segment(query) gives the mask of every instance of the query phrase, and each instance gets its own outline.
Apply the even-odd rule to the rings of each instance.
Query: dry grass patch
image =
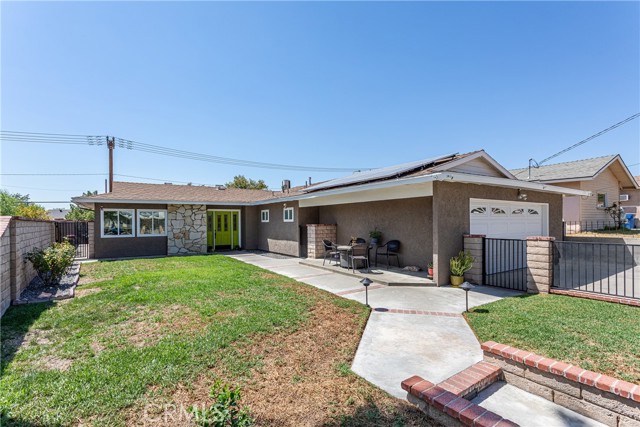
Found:
[[[244,404],[249,406],[257,426],[280,426],[284,427],[345,425],[350,426],[420,426],[431,425],[424,414],[406,402],[396,399],[352,373],[349,369],[360,339],[364,319],[347,309],[339,307],[328,298],[323,298],[311,309],[308,321],[294,332],[282,333],[269,336],[250,347],[239,350],[247,357],[260,359],[259,364],[246,379],[230,378],[228,374],[215,368],[188,385],[181,384],[168,397],[153,396],[155,391],[149,392],[147,401],[166,402],[158,405],[146,405],[156,409],[155,418],[160,424],[176,426],[194,425],[179,409],[212,404],[209,391],[216,377],[223,377],[227,382],[241,386]],[[139,417],[145,412],[139,408],[131,411],[128,425],[142,425],[145,421]],[[162,413],[161,408],[169,408],[169,413]]]
[[[88,295],[94,294],[102,291],[102,289],[100,288],[76,288],[74,295],[76,298],[80,298],[84,297]]]

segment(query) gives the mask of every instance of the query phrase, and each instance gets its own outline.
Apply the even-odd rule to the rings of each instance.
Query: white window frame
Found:
[[[137,209],[137,215],[136,225],[137,223],[136,232],[138,237],[166,237],[167,235],[168,214],[167,210],[163,209]],[[140,222],[141,218],[140,213],[143,212],[164,212],[164,234],[144,234],[140,233]]]
[[[283,209],[283,222],[294,222],[294,208],[292,207],[288,207]],[[290,217],[288,220],[287,216],[287,212],[290,212]]]
[[[267,210],[261,210],[261,222],[264,223],[269,223],[270,217],[269,209],[265,209]]]
[[[101,221],[100,225],[101,229],[101,238],[127,238],[136,237],[136,220],[135,209],[106,208],[102,208],[101,211]],[[127,235],[128,234],[120,235],[104,235],[104,223],[105,225],[104,216],[104,211],[111,212],[126,212],[131,213],[132,217],[132,233]]]
[[[605,192],[596,192],[596,208],[599,209],[606,209],[608,206],[608,194]],[[603,205],[600,205],[600,203],[598,201],[599,196],[601,193],[604,197]]]

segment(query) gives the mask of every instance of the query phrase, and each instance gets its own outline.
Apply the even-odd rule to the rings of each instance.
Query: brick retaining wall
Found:
[[[337,234],[337,226],[334,224],[307,224],[307,257],[315,259],[319,258],[323,258],[325,251],[323,240],[328,240],[336,244]]]
[[[569,409],[612,427],[623,427],[640,426],[640,385],[617,379],[530,352],[490,341],[482,344],[485,361],[501,367],[506,382],[524,390],[537,395]]]

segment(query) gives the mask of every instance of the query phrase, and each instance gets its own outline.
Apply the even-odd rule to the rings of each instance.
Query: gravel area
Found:
[[[80,262],[74,262],[58,285],[54,286],[44,286],[40,278],[36,276],[22,292],[20,296],[14,303],[15,305],[42,302],[72,298],[74,295],[75,289],[79,279],[80,266]]]

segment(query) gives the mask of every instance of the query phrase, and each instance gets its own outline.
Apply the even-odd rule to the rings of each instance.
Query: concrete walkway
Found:
[[[375,276],[371,275],[374,284],[369,287],[369,303],[373,308],[353,362],[352,371],[396,397],[406,399],[406,393],[400,387],[401,381],[413,375],[418,375],[436,384],[481,360],[483,356],[479,343],[461,314],[465,309],[465,296],[463,290],[447,287],[426,287],[386,286],[375,283]],[[599,424],[548,401],[540,402],[538,397],[508,385],[503,384],[488,389],[476,399],[489,409],[526,426],[595,426]],[[269,254],[260,254],[237,252],[228,255],[233,258],[283,275],[344,297],[364,303],[365,297],[364,287],[359,283],[359,278],[299,264],[300,259]],[[506,289],[487,287],[477,287],[469,293],[469,308],[519,294]],[[531,423],[539,407],[544,409],[544,418]],[[506,414],[503,403],[508,401],[512,409]]]
[[[413,375],[419,375],[433,383],[437,383],[481,360],[482,354],[479,343],[461,315],[465,308],[465,296],[463,290],[447,287],[433,287],[383,286],[375,283],[375,275],[371,275],[374,284],[369,287],[369,303],[374,309],[367,324],[352,366],[354,372],[398,398],[406,398],[406,393],[400,387],[401,381]],[[300,264],[300,259],[267,254],[259,254],[238,252],[228,256],[269,270],[358,302],[365,303],[365,291],[358,278]],[[469,307],[481,305],[518,293],[504,289],[485,287],[479,287],[469,292]]]

